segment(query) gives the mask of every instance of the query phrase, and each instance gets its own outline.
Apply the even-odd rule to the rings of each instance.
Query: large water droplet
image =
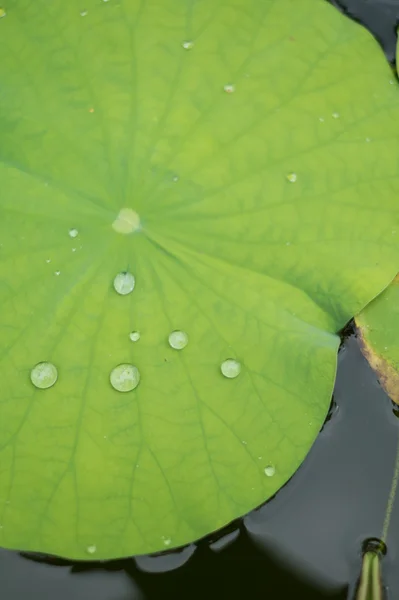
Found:
[[[221,371],[223,375],[227,378],[233,378],[237,377],[240,373],[241,369],[241,363],[234,359],[227,359],[221,363]]]
[[[89,545],[86,549],[87,553],[91,555],[95,554],[97,550],[97,549],[96,545],[92,544],[94,545]]]
[[[135,286],[135,277],[131,273],[127,272],[122,272],[117,274],[114,280],[113,284],[116,292],[121,295],[126,295],[132,292]]]
[[[141,225],[140,218],[137,212],[130,208],[124,208],[120,210],[120,211],[116,219],[112,224],[113,229],[117,232],[123,234],[130,234],[137,231],[141,230]]]
[[[169,344],[173,349],[180,350],[186,347],[188,343],[188,335],[183,331],[178,330],[171,332],[168,338]]]
[[[115,390],[122,392],[127,392],[131,391],[137,387],[140,381],[140,374],[138,370],[134,365],[128,364],[120,364],[111,371],[110,377],[110,381]]]
[[[265,475],[269,477],[274,476],[275,472],[275,467],[273,465],[269,465],[264,469]]]
[[[134,331],[129,334],[129,337],[132,342],[136,342],[140,340],[140,332],[136,331]]]
[[[77,237],[79,232],[78,231],[76,228],[73,228],[69,230],[69,235],[71,238],[75,238]]]
[[[291,183],[295,183],[297,180],[297,174],[292,172],[292,173],[287,174],[286,179]]]
[[[31,371],[30,377],[34,386],[40,389],[46,389],[52,387],[56,382],[58,377],[58,373],[57,369],[54,364],[47,362],[39,362]]]

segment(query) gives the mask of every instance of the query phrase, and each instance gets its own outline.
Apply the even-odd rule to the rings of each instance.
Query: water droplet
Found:
[[[175,182],[179,181],[179,176],[177,175],[175,175],[172,180],[174,181],[172,182]]]
[[[340,116],[340,114],[338,112],[334,112],[333,114],[332,112],[332,116],[334,119],[338,119]]]
[[[371,142],[371,138],[367,137],[365,141],[368,143]]]
[[[0,8],[0,18],[2,18],[6,16],[6,11],[2,8]]]
[[[52,363],[46,362],[39,362],[31,371],[30,377],[34,386],[40,389],[46,389],[52,387],[56,383],[58,376],[58,372],[56,367]]]
[[[275,467],[273,465],[269,465],[264,469],[265,475],[269,477],[274,476],[275,472]]]
[[[55,274],[57,276],[59,276],[61,273],[61,271],[55,271],[54,275]]]
[[[113,284],[116,292],[121,295],[126,295],[132,292],[135,286],[135,277],[131,273],[127,272],[122,272],[117,274],[114,280]]]
[[[140,218],[137,212],[130,208],[122,208],[117,217],[112,224],[113,229],[117,232],[123,234],[128,234],[141,230],[141,225]]]
[[[47,260],[44,262],[49,263],[51,262],[51,259],[45,259]]]
[[[295,183],[297,180],[297,174],[292,172],[292,173],[287,174],[286,179],[291,183]]]
[[[88,11],[86,10],[82,10],[80,13],[81,16],[83,17],[87,15],[88,13]]]
[[[129,337],[132,342],[136,342],[140,340],[140,332],[136,331],[129,333]]]
[[[72,252],[76,252],[77,249],[76,248],[72,248]]]
[[[325,120],[324,117],[319,117],[319,121],[322,122],[326,121]]]
[[[95,554],[97,550],[97,549],[96,545],[92,544],[94,545],[89,545],[86,549],[87,553],[91,555]]]
[[[75,238],[77,237],[79,232],[78,231],[76,228],[73,228],[69,230],[69,235],[71,238]]]
[[[227,378],[233,378],[237,377],[240,373],[241,369],[241,365],[237,360],[233,359],[227,359],[221,363],[221,371],[223,375]]]
[[[163,542],[165,546],[170,546],[171,542],[171,539],[169,538],[163,538]]]
[[[389,79],[389,83],[392,85],[394,85],[395,81],[391,79],[390,81]]]
[[[225,92],[229,94],[233,93],[235,90],[235,86],[232,84],[226,84],[223,89],[224,89]]]
[[[247,445],[247,441],[243,440],[242,439],[242,444],[245,445]]]
[[[182,43],[182,47],[186,50],[191,50],[194,46],[194,42],[190,40],[187,40]]]
[[[110,381],[115,390],[122,392],[127,392],[131,391],[137,387],[140,381],[140,374],[137,368],[130,364],[120,364],[111,371],[110,377]]]
[[[188,335],[183,331],[177,330],[175,331],[174,331],[169,335],[168,340],[169,344],[173,349],[180,350],[186,347],[188,343]]]

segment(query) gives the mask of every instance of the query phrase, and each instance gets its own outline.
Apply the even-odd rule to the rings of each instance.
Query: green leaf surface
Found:
[[[363,310],[356,318],[357,329],[361,342],[361,346],[363,353],[376,373],[382,386],[393,401],[399,404],[399,276],[397,276],[389,287]]]
[[[373,38],[322,0],[109,0],[36,0],[8,0],[0,26],[2,57],[0,73],[0,543],[5,547],[48,552],[75,558],[106,558],[157,551],[187,543],[220,527],[268,499],[292,476],[311,447],[328,410],[335,373],[339,329],[393,279],[399,263],[398,220],[398,96],[389,67]],[[130,388],[113,370],[120,364],[134,365],[135,388],[122,394],[110,384]],[[167,340],[174,329],[185,332],[189,341],[183,349],[173,349]],[[230,358],[242,367],[237,377],[223,377],[220,366]],[[56,367],[45,380],[33,367],[44,361]],[[134,274],[135,289],[122,296],[130,284],[122,272]],[[139,341],[129,339],[132,332],[140,332]]]

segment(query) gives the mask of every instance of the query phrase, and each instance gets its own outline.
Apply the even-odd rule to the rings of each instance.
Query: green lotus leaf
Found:
[[[336,370],[337,331],[390,282],[399,265],[398,206],[398,91],[383,55],[373,37],[322,0],[141,0],[36,0],[8,0],[0,20],[1,59],[0,85],[0,543],[8,548],[47,552],[73,558],[102,559],[157,551],[182,545],[223,526],[271,497],[292,476],[310,449],[328,410]]]
[[[397,276],[389,287],[363,310],[356,318],[357,329],[360,338],[362,351],[376,373],[383,388],[393,401],[399,404],[399,276]]]

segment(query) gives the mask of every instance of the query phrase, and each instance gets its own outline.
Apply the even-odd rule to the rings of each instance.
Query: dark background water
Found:
[[[28,597],[43,600],[86,600],[90,597],[100,600],[126,600],[197,599],[218,600],[222,598],[256,600],[291,598],[298,600],[345,599],[352,590],[360,571],[362,542],[367,538],[380,536],[392,477],[399,432],[399,419],[394,415],[392,405],[360,352],[356,338],[348,327],[339,355],[339,366],[331,415],[306,460],[294,477],[271,501],[221,532],[181,551],[163,555],[103,563],[76,563],[0,550],[0,596],[2,600],[20,600]],[[338,7],[370,29],[382,45],[389,61],[394,62],[396,42],[396,26],[399,20],[399,0],[330,0]],[[399,569],[394,567],[399,557],[399,501],[393,512],[388,538],[388,552],[383,561],[384,582],[392,599],[399,598]]]

